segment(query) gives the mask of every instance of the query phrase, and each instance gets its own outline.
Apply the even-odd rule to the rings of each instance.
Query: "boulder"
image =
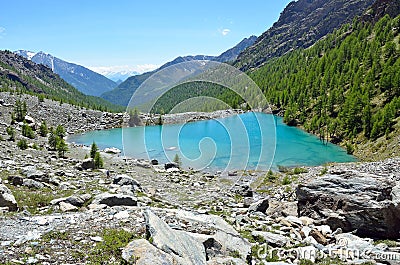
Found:
[[[16,211],[18,210],[18,206],[16,201],[15,198],[12,193],[4,184],[0,184],[0,207],[8,207],[8,210],[11,211]]]
[[[241,185],[235,184],[234,188],[233,186],[231,190],[231,191],[235,193],[244,197],[252,197],[253,195],[253,191],[250,187],[249,185]]]
[[[269,198],[265,198],[251,204],[249,207],[248,211],[251,212],[260,212],[265,213],[269,206]]]
[[[178,261],[178,264],[186,264],[201,265],[206,264],[206,255],[204,247],[202,243],[186,233],[187,232],[174,230],[169,226],[149,209],[145,209],[144,213],[146,224],[147,235],[152,238],[152,243],[159,249],[167,253],[173,257]]]
[[[290,240],[290,239],[282,235],[277,234],[269,232],[257,231],[253,231],[252,234],[252,236],[256,238],[258,237],[262,238],[265,242],[274,247],[284,247]]]
[[[394,176],[382,176],[366,173],[361,173],[357,171],[344,170],[317,178],[306,184],[299,185],[296,191],[298,200],[298,214],[301,216],[307,216],[317,219],[322,219],[324,223],[330,226],[333,231],[340,227],[345,232],[353,231],[357,235],[364,237],[383,238],[396,239],[400,237],[400,181],[396,180]]]
[[[77,207],[69,203],[61,201],[59,204],[60,210],[63,212],[77,211],[78,209]]]
[[[171,163],[166,163],[164,166],[165,170],[167,170],[173,168],[179,169],[179,165],[177,163],[169,162]]]
[[[23,175],[27,177],[27,178],[34,179],[42,179],[46,174],[43,172],[39,170],[37,170],[35,166],[27,166],[21,169],[22,176]]]
[[[104,204],[111,207],[116,206],[137,206],[137,198],[131,195],[119,194],[102,193],[94,197],[93,205],[94,204]]]
[[[201,214],[196,214],[192,212],[181,210],[177,210],[174,217],[184,223],[195,223],[204,227],[203,234],[191,234],[203,243],[206,249],[209,258],[210,252],[210,248],[209,250],[210,243],[215,242],[215,244],[211,244],[211,252],[218,249],[218,245],[223,246],[220,250],[222,255],[229,256],[233,252],[238,252],[238,253],[242,260],[247,260],[251,254],[251,244],[247,240],[242,238],[238,232],[220,216]],[[208,235],[204,235],[205,232]]]
[[[21,176],[8,176],[8,181],[12,183],[15,186],[20,186],[22,185],[24,180],[23,179]]]
[[[152,165],[159,165],[159,161],[156,159],[152,159],[151,162]]]
[[[92,158],[88,158],[86,159],[85,159],[81,162],[77,164],[76,168],[79,170],[81,170],[94,169],[95,167],[94,160]]]
[[[106,153],[114,154],[118,154],[121,153],[121,150],[117,148],[113,147],[109,148],[105,148],[103,151]]]
[[[82,194],[80,195],[73,195],[67,198],[66,198],[65,202],[66,202],[74,206],[79,207],[83,206],[85,203],[89,201],[92,197],[90,194]]]
[[[35,180],[31,179],[24,179],[23,182],[23,186],[25,186],[31,189],[40,189],[44,188],[44,185],[41,183]]]
[[[129,176],[125,174],[119,174],[121,175],[116,175],[113,180],[113,183],[121,186],[130,185],[138,187],[140,187],[140,185],[136,180]]]
[[[177,260],[170,255],[158,249],[154,246],[144,239],[138,239],[131,242],[125,247],[122,250],[122,258],[129,264],[142,265],[146,265],[150,264],[155,265],[172,265],[177,264]]]

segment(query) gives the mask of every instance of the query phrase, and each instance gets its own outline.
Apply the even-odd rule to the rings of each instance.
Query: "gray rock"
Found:
[[[150,210],[146,209],[144,213],[146,221],[146,227],[148,235],[151,236],[154,245],[159,249],[167,253],[176,258],[179,264],[188,264],[199,265],[206,264],[206,255],[205,250],[203,244],[186,233],[187,232],[173,230],[163,221]]]
[[[238,258],[228,257],[217,257],[215,258],[210,259],[212,260],[207,261],[207,265],[219,265],[223,264],[236,265],[244,265],[248,264],[248,263]]]
[[[65,199],[65,203],[66,202],[73,205],[73,206],[80,207],[82,206],[92,198],[93,197],[89,194],[84,194],[80,195],[73,195]]]
[[[398,239],[400,235],[400,194],[399,181],[396,181],[387,176],[380,176],[372,174],[361,173],[357,171],[341,171],[312,180],[310,183],[298,186],[297,191],[299,216],[309,216],[315,219],[323,219],[325,224],[329,225],[333,229],[342,228],[344,232],[354,231],[358,235],[363,237],[386,238]]]
[[[23,178],[20,176],[10,176],[8,177],[8,181],[9,181],[15,186],[21,186],[23,183]]]
[[[131,242],[125,247],[122,250],[122,258],[130,264],[141,265],[146,265],[150,264],[155,265],[173,265],[177,264],[177,260],[170,255],[158,249],[154,246],[144,239],[138,239]]]
[[[125,174],[121,174],[114,177],[113,182],[115,184],[117,184],[121,186],[130,185],[140,187],[140,185],[136,180],[129,176]]]
[[[253,237],[259,237],[263,238],[266,242],[272,246],[280,247],[284,247],[290,240],[290,239],[284,236],[277,234],[269,232],[257,231],[253,231],[252,234]]]
[[[11,211],[16,211],[18,210],[18,206],[16,201],[15,198],[12,193],[4,184],[0,184],[0,207],[8,207],[8,210]]]
[[[164,166],[165,170],[167,170],[173,168],[179,169],[179,165],[176,163],[175,163],[169,162],[171,163],[166,163]]]
[[[23,182],[23,186],[25,186],[31,189],[40,189],[44,188],[44,185],[41,183],[35,180],[31,179],[24,179]]]
[[[69,203],[61,201],[59,204],[60,210],[63,212],[77,211],[78,209],[77,207]]]
[[[93,204],[103,204],[107,205],[111,207],[116,206],[137,206],[137,198],[133,196],[122,194],[117,194],[104,193],[97,195],[94,199]]]
[[[251,204],[249,207],[248,211],[251,212],[260,212],[265,213],[269,206],[269,198],[265,198]]]
[[[249,185],[234,185],[236,186],[232,187],[231,191],[235,193],[244,197],[252,197],[253,195],[253,191],[250,187]]]
[[[21,169],[21,173],[28,178],[33,179],[42,179],[45,175],[45,173],[39,170],[37,170],[35,166],[27,166]]]
[[[81,162],[77,164],[76,168],[80,170],[94,169],[95,168],[94,161],[92,158],[89,158],[85,159]]]

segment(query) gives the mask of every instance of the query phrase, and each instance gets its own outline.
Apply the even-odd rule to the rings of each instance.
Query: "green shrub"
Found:
[[[282,180],[282,185],[287,185],[291,183],[293,181],[289,178],[291,177],[285,176]]]
[[[136,238],[135,234],[126,231],[122,229],[107,229],[103,231],[102,236],[103,241],[96,244],[95,248],[89,254],[89,261],[95,264],[110,264],[112,260],[117,261],[112,264],[123,264],[123,261],[121,257],[121,248],[125,247],[129,242]]]
[[[17,145],[20,149],[24,150],[28,148],[28,145],[26,140],[24,139],[22,139],[18,141]]]
[[[28,124],[24,122],[23,126],[22,127],[22,135],[31,139],[34,139],[35,138],[35,134],[32,129]]]
[[[9,136],[9,140],[14,141],[15,141],[16,133],[15,129],[13,127],[9,126],[10,127],[7,127],[6,131]]]

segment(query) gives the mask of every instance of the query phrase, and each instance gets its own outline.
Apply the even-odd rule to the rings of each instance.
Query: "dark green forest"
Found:
[[[400,16],[392,19],[387,15],[374,25],[356,20],[352,25],[348,24],[318,42],[308,49],[294,51],[286,55],[271,61],[261,68],[250,73],[251,78],[258,84],[271,104],[277,108],[284,110],[284,121],[290,125],[301,125],[308,131],[318,135],[323,139],[339,142],[345,140],[351,142],[357,137],[361,136],[367,139],[375,139],[392,131],[395,120],[399,116],[400,104],[400,73],[399,42]]]

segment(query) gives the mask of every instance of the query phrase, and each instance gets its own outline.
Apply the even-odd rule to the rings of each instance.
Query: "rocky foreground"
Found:
[[[4,98],[1,102],[0,152],[0,263],[9,264],[262,264],[400,264],[400,157],[378,162],[329,165],[321,167],[284,169],[280,172],[218,172],[214,174],[199,172],[187,172],[176,167],[152,166],[148,161],[125,158],[102,152],[104,169],[95,169],[83,158],[90,150],[70,144],[65,158],[60,158],[56,152],[48,150],[47,138],[37,135],[35,139],[27,139],[32,148],[20,150],[14,141],[9,141],[6,131],[13,108],[13,100]],[[41,114],[46,108],[46,121],[52,126],[62,123],[69,132],[115,126],[121,114],[108,114],[80,109],[64,104],[53,113],[51,102],[46,101],[41,105],[35,105],[35,98],[29,97],[28,114],[40,124]],[[16,124],[17,140],[25,138],[20,134],[20,125]]]

